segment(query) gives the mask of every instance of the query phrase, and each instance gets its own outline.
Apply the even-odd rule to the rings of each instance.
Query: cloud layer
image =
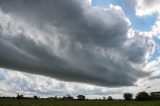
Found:
[[[96,95],[94,96],[102,95],[106,96],[109,95],[113,95],[117,94],[121,95],[123,91],[116,88],[111,88],[101,87],[78,83],[72,83],[68,82],[60,81],[46,77],[24,73],[18,72],[13,72],[12,70],[0,69],[1,73],[0,74],[3,78],[4,79],[0,79],[0,87],[1,85],[0,92],[0,96],[16,96],[16,93],[19,93],[24,94],[25,98],[27,96],[31,96],[35,95],[43,97],[57,96],[61,96],[61,97],[66,95],[69,94],[75,97],[80,94],[87,96],[85,97],[94,98],[90,96]]]
[[[131,29],[129,20],[125,15],[120,7],[111,5],[109,8],[92,7],[89,1],[84,0],[80,1],[72,0],[27,0],[0,0],[0,46],[1,50],[0,55],[0,67],[9,68],[16,70],[53,77],[61,80],[77,82],[81,82],[104,86],[115,86],[134,85],[138,78],[144,77],[149,74],[143,71],[142,71],[140,66],[145,64],[149,54],[152,50],[154,46],[153,40]]]

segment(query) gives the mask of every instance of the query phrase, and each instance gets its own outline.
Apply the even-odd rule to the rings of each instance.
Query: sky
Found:
[[[0,96],[14,96],[18,93],[24,94],[24,96],[30,96],[37,95],[42,97],[57,96],[64,96],[68,94],[72,95],[75,97],[80,94],[84,95],[88,98],[99,98],[106,97],[111,95],[114,98],[123,98],[123,93],[128,92],[133,93],[135,96],[137,92],[144,91],[150,92],[159,90],[160,70],[160,6],[160,0],[66,0],[0,0]]]

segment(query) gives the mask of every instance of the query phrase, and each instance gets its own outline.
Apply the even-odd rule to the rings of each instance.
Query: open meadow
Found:
[[[1,99],[0,102],[0,106],[160,106],[160,101],[101,101],[87,100],[83,101],[71,100],[72,101],[64,100],[30,100],[22,99],[24,100],[10,99]]]

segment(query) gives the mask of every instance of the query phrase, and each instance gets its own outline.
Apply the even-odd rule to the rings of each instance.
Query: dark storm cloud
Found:
[[[27,21],[30,21],[34,23],[38,24],[38,26],[42,26],[44,24],[50,24],[58,28],[61,32],[62,33],[69,35],[72,40],[76,40],[79,42],[86,43],[90,43],[102,46],[117,46],[124,42],[121,40],[125,40],[125,34],[127,33],[128,29],[128,23],[127,23],[122,19],[115,14],[112,10],[106,11],[99,8],[95,9],[92,9],[89,4],[88,6],[85,0],[80,1],[82,2],[75,0],[71,0],[67,1],[63,0],[57,1],[59,0],[47,0],[49,1],[41,0],[38,1],[34,0],[26,0],[28,1],[23,0],[9,1],[11,0],[2,2],[2,8],[5,12],[20,16],[18,17],[21,17]],[[10,7],[12,4],[12,8]]]
[[[8,21],[1,21],[0,26],[0,46],[1,50],[0,55],[0,66],[5,68],[9,68],[17,70],[31,73],[44,75],[67,81],[81,82],[104,86],[116,86],[133,85],[136,80],[141,77],[148,75],[148,73],[146,73],[133,67],[132,63],[141,63],[148,50],[147,47],[149,46],[142,46],[148,43],[148,40],[144,43],[134,38],[128,39],[127,35],[129,28],[129,24],[127,20],[122,11],[122,10],[111,7],[107,9],[103,9],[96,7],[93,8],[86,0],[79,1],[77,0],[0,0],[0,7],[2,11],[0,18]],[[124,46],[127,41],[127,46]],[[135,51],[131,48],[134,47]]]

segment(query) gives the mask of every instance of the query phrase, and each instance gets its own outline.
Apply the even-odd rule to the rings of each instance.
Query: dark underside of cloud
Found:
[[[147,39],[142,37],[140,41],[139,38],[133,38],[135,37],[129,39],[127,35],[130,28],[129,24],[121,10],[113,7],[107,9],[103,9],[96,7],[92,7],[87,0],[18,0],[0,0],[0,21],[0,66],[4,68],[8,68],[25,72],[43,75],[67,81],[80,82],[98,85],[103,86],[117,86],[134,85],[138,78],[144,77],[149,74],[134,67],[134,64],[139,64],[143,62],[146,54],[148,51],[148,45]],[[146,43],[142,43],[143,40]]]

